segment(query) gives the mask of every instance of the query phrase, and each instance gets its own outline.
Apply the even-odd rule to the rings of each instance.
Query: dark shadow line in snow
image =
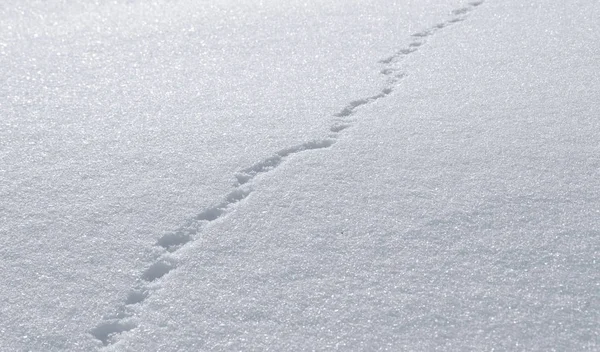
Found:
[[[233,189],[219,203],[204,210],[189,220],[186,225],[175,231],[161,236],[154,245],[162,251],[142,273],[135,287],[131,289],[123,304],[116,308],[118,314],[106,318],[94,328],[90,330],[90,334],[101,342],[103,346],[108,346],[114,343],[118,335],[138,327],[133,318],[136,314],[137,308],[150,296],[152,291],[156,289],[156,282],[177,268],[178,264],[172,253],[193,242],[202,231],[205,226],[233,211],[236,205],[249,196],[253,192],[248,183],[258,176],[272,171],[284,162],[286,158],[292,155],[307,151],[328,148],[332,146],[339,134],[353,126],[354,121],[351,117],[359,108],[386,97],[391,94],[400,80],[406,75],[398,65],[400,59],[417,51],[427,42],[427,38],[433,35],[438,31],[465,20],[474,7],[481,5],[484,1],[472,1],[466,6],[452,11],[450,19],[411,35],[412,40],[407,47],[402,48],[392,55],[379,61],[386,66],[379,72],[387,78],[387,85],[377,94],[363,98],[353,100],[333,116],[337,118],[329,129],[331,138],[307,142],[283,149],[249,167],[242,169],[234,175],[236,182]]]

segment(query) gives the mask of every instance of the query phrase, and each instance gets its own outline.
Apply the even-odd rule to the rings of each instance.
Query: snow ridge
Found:
[[[451,12],[450,18],[431,27],[411,35],[411,41],[408,46],[400,49],[390,56],[379,61],[384,67],[380,72],[386,79],[386,86],[377,94],[351,101],[338,112],[333,115],[333,123],[330,128],[329,138],[307,142],[280,150],[271,156],[237,172],[234,176],[236,180],[234,187],[220,202],[206,209],[187,221],[185,225],[175,231],[162,235],[154,245],[158,253],[150,266],[144,270],[122,305],[116,307],[116,313],[105,317],[96,327],[90,330],[91,335],[97,339],[106,347],[116,342],[119,335],[138,327],[140,321],[136,316],[141,306],[151,293],[159,287],[154,283],[178,267],[178,263],[173,253],[193,241],[211,222],[224,217],[233,211],[237,205],[253,192],[250,181],[262,174],[272,171],[293,155],[331,147],[343,131],[353,126],[354,121],[350,118],[360,108],[390,95],[401,79],[408,74],[401,71],[400,64],[403,58],[415,52],[425,44],[428,37],[445,28],[464,20],[474,8],[482,4],[483,0],[470,2],[465,6]]]

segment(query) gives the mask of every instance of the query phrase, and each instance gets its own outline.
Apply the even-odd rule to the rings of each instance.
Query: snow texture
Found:
[[[3,350],[65,351],[328,350],[597,350],[600,345],[600,41],[600,4],[595,1],[471,1],[272,2],[118,1],[106,2],[10,1],[0,7],[0,108],[0,233],[5,240],[1,249],[0,328]]]

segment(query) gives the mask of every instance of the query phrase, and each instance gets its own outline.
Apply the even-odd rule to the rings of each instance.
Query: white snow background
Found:
[[[600,2],[594,0],[477,0],[263,1],[123,0],[2,0],[0,10],[0,351],[118,351],[291,350],[488,351],[598,351],[600,344]]]

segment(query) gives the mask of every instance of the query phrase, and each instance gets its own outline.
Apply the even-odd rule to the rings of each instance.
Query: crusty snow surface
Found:
[[[454,351],[600,351],[600,1],[504,0],[239,1],[153,0],[78,1],[3,0],[0,9],[0,351],[284,351],[325,350]]]

